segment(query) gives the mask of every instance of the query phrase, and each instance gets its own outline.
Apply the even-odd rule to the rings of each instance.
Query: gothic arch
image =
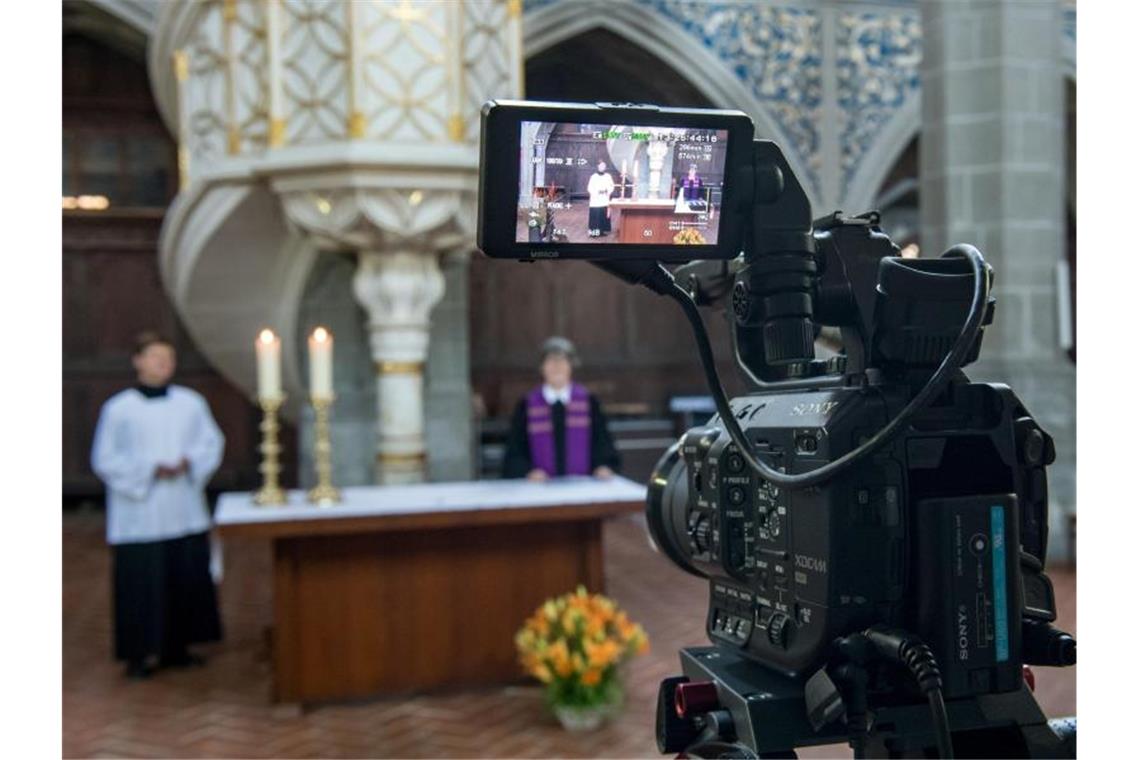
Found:
[[[911,141],[921,130],[921,90],[910,94],[899,109],[887,122],[878,138],[863,156],[858,167],[843,192],[840,206],[845,212],[860,213],[871,208],[885,179]]]
[[[911,94],[895,114],[889,120],[874,144],[865,154],[843,195],[841,207],[846,211],[860,212],[871,207],[882,184],[910,140],[921,133],[921,89]],[[1065,87],[1076,82],[1075,70],[1069,68],[1064,74]]]
[[[781,146],[792,169],[800,178],[814,208],[820,203],[807,179],[815,176],[807,169],[806,158],[795,150],[793,142],[779,123],[729,68],[720,59],[680,26],[657,15],[647,13],[645,7],[632,3],[614,3],[601,0],[573,0],[553,3],[524,14],[524,57],[529,59],[566,40],[595,29],[604,29],[625,39],[667,62],[685,60],[692,64],[678,69],[679,73],[717,107],[742,110],[751,116],[756,126],[757,136],[774,140]]]

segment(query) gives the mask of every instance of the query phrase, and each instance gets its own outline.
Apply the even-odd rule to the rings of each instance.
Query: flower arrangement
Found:
[[[566,710],[604,711],[620,703],[622,694],[619,666],[634,656],[648,651],[648,637],[641,626],[632,622],[613,600],[599,594],[590,594],[580,585],[576,591],[547,601],[528,618],[515,639],[521,662],[527,672],[546,685],[548,702],[566,725]],[[600,714],[590,727],[600,724]]]
[[[700,231],[693,227],[685,227],[673,236],[673,243],[679,245],[684,245],[688,244],[697,245],[706,245],[707,241]]]

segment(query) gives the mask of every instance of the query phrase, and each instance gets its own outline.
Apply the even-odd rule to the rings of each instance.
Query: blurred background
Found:
[[[997,317],[970,377],[1009,383],[1056,441],[1058,461],[1050,470],[1051,546],[1063,623],[1075,634],[1075,97],[1076,4],[1062,0],[1012,2],[575,0],[482,0],[346,2],[309,0],[68,0],[63,3],[63,267],[64,751],[66,756],[654,755],[651,711],[657,680],[676,671],[676,648],[702,642],[705,587],[648,552],[637,517],[607,524],[604,540],[607,590],[647,627],[654,650],[632,673],[628,712],[601,732],[577,739],[543,720],[537,690],[519,687],[288,711],[267,700],[270,556],[260,542],[227,542],[222,602],[228,633],[204,671],[166,675],[142,685],[124,683],[110,658],[108,558],[102,539],[103,490],[87,461],[100,405],[135,380],[129,359],[135,334],[150,327],[176,336],[180,382],[203,393],[228,442],[209,493],[252,490],[260,483],[253,339],[266,326],[282,336],[285,390],[283,478],[288,486],[311,486],[313,419],[304,399],[306,336],[320,323],[336,335],[333,479],[341,486],[498,478],[513,404],[537,382],[538,346],[550,334],[574,340],[584,363],[576,376],[602,401],[628,478],[642,483],[665,448],[711,410],[687,326],[675,306],[580,263],[518,265],[485,259],[473,249],[479,106],[489,98],[630,102],[741,109],[753,117],[758,136],[778,141],[811,198],[814,214],[880,209],[887,232],[913,255],[934,256],[954,242],[975,242],[996,268]],[[404,341],[399,359],[422,363],[422,394],[405,399],[423,426],[423,455],[410,465],[387,449],[401,432],[384,413],[384,369],[393,340]],[[1049,715],[1075,713],[1075,669],[1039,678],[1039,695]],[[707,317],[728,390],[741,392],[722,319]]]

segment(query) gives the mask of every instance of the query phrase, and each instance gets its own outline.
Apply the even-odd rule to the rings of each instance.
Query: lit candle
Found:
[[[309,338],[310,394],[313,398],[329,399],[333,397],[332,366],[333,338],[330,332],[323,327],[317,327]]]
[[[257,379],[258,395],[260,399],[277,399],[282,396],[281,383],[281,346],[280,339],[269,329],[262,329],[255,343],[257,362]]]

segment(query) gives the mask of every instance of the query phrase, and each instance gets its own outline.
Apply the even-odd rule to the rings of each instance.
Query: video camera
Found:
[[[655,547],[681,568],[710,582],[706,630],[714,646],[686,648],[681,654],[683,676],[663,681],[658,704],[658,749],[703,757],[777,757],[800,746],[848,741],[859,755],[1074,756],[1076,724],[1050,725],[1026,685],[1026,665],[1074,665],[1076,641],[1050,625],[1056,617],[1052,586],[1043,571],[1048,533],[1046,468],[1054,459],[1053,443],[1008,386],[970,381],[961,370],[978,357],[985,326],[993,321],[992,271],[975,247],[958,244],[938,258],[905,258],[880,228],[878,213],[813,219],[807,195],[775,142],[754,139],[751,119],[741,112],[614,104],[565,104],[492,101],[483,110],[478,245],[488,256],[521,260],[579,258],[676,301],[689,319],[718,415],[686,433],[661,459],[650,481],[646,518]],[[730,401],[723,391],[698,306],[724,305],[738,365],[753,392]],[[841,351],[817,359],[815,341],[824,326],[839,329]]]

